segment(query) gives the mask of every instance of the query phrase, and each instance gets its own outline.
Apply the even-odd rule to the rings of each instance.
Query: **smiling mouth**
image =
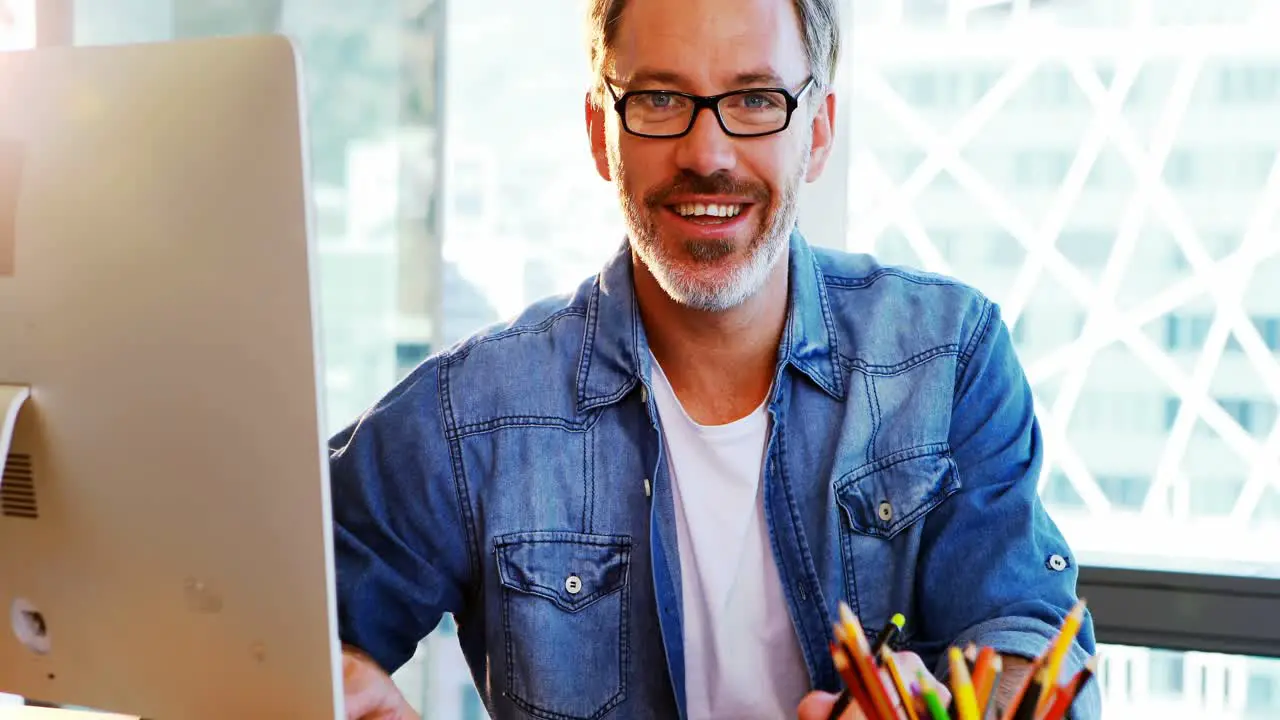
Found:
[[[740,203],[725,204],[721,203],[678,203],[666,206],[669,210],[687,221],[710,225],[727,223],[732,221],[751,205]]]

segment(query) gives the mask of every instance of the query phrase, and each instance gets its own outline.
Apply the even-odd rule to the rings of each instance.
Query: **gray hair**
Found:
[[[833,85],[841,48],[838,6],[841,0],[793,0],[801,26],[808,61],[818,92],[812,93],[811,97],[818,97]],[[609,56],[627,0],[588,0],[587,22],[590,59],[594,81],[592,96],[600,103],[603,99],[605,74]]]

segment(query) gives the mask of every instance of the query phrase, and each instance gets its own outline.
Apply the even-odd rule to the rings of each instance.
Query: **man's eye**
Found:
[[[743,103],[746,108],[751,109],[768,109],[777,107],[776,99],[770,93],[755,93],[743,95]]]
[[[647,104],[654,109],[668,109],[674,107],[677,99],[675,96],[665,93],[654,93],[646,96]]]

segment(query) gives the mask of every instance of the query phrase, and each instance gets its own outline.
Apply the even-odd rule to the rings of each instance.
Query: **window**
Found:
[[[1188,483],[1188,503],[1194,510],[1195,517],[1200,518],[1227,517],[1234,508],[1236,500],[1245,484],[1245,479],[1238,476],[1208,475],[1206,476],[1191,476]]]
[[[1184,149],[1176,149],[1170,153],[1165,164],[1164,173],[1165,180],[1174,188],[1183,189],[1191,187],[1196,179],[1196,157],[1191,151]]]
[[[1079,267],[1098,268],[1105,266],[1111,252],[1114,242],[1113,234],[1100,231],[1092,231],[1072,230],[1063,232],[1058,241],[1058,247],[1066,258]]]
[[[1218,93],[1222,102],[1226,103],[1252,105],[1280,101],[1280,66],[1252,66],[1230,65],[1218,71]]]
[[[1275,353],[1280,353],[1280,316],[1256,316],[1254,321],[1264,342],[1268,349]]]
[[[1239,424],[1247,431],[1252,432],[1254,427],[1254,404],[1248,400],[1232,399],[1219,401],[1220,406]]]
[[[1070,153],[1050,150],[1021,151],[1014,156],[1014,180],[1022,188],[1035,189],[1056,188],[1061,184],[1070,168],[1073,158]]]
[[[1040,494],[1044,502],[1055,507],[1070,507],[1083,508],[1084,504],[1077,491],[1072,485],[1070,480],[1064,473],[1055,471],[1050,474],[1042,486]]]
[[[1176,351],[1198,351],[1203,349],[1213,322],[1212,315],[1201,313],[1174,313],[1165,316],[1165,332],[1164,336],[1165,350]],[[1240,344],[1232,334],[1226,343],[1226,352],[1240,352]]]
[[[1028,314],[1024,314],[1013,326],[1010,330],[1012,340],[1015,346],[1021,347],[1027,343],[1027,329],[1031,322]]]
[[[1176,698],[1182,694],[1184,686],[1184,660],[1181,654],[1168,651],[1152,651],[1150,657],[1150,689],[1153,696],[1168,698]]]
[[[1040,110],[1053,109],[1073,104],[1079,100],[1079,89],[1066,67],[1057,63],[1050,63],[1041,67],[1028,81],[1027,90],[1019,100],[1030,109]]]
[[[1111,392],[1092,392],[1081,395],[1073,414],[1073,428],[1077,425],[1092,432],[1131,434],[1146,436],[1161,429],[1161,411],[1164,406],[1157,400],[1145,394],[1131,391],[1116,390]],[[1127,482],[1132,479],[1118,473],[1112,480]],[[1176,397],[1174,408],[1176,412]]]
[[[1115,508],[1127,510],[1140,510],[1145,502],[1151,482],[1150,478],[1138,476],[1098,476],[1097,482],[1104,495],[1109,499]]]
[[[1273,671],[1269,672],[1264,668],[1256,668],[1250,672],[1247,681],[1247,711],[1256,717],[1270,717],[1280,714],[1280,673]]]

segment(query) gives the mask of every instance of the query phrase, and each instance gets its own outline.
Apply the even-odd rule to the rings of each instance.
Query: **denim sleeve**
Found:
[[[1030,389],[997,306],[985,300],[960,358],[949,439],[962,488],[927,516],[922,540],[918,595],[923,611],[923,646],[943,677],[945,647],[973,642],[1006,654],[1034,658],[1043,652],[1076,601],[1077,566],[1067,543],[1038,497],[1037,484],[1043,457],[1042,439]],[[1074,673],[1095,650],[1092,617],[1088,615],[1064,665]],[[1100,695],[1096,679],[1076,702],[1070,718],[1088,720],[1101,715]],[[1049,561],[1055,555],[1066,559],[1066,564]]]
[[[435,628],[445,612],[462,612],[468,575],[469,559],[460,498],[442,422],[438,360],[427,361],[350,427],[338,433],[331,441],[330,470],[339,639],[366,652],[385,670],[392,673],[411,658],[420,640]]]

